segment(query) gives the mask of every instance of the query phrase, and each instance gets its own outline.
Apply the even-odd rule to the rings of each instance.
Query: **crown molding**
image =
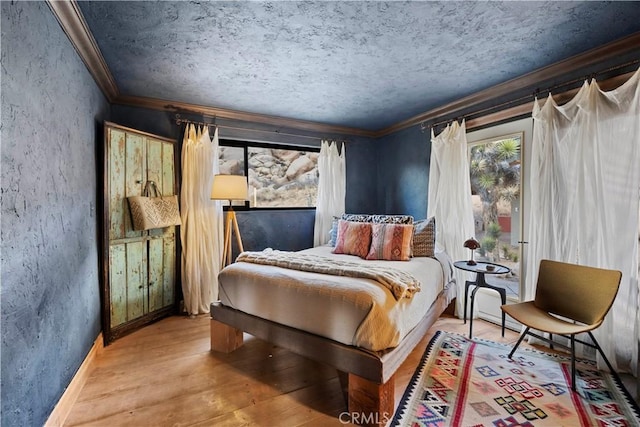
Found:
[[[54,15],[96,82],[109,102],[112,102],[118,95],[119,91],[115,82],[95,40],[89,29],[76,1],[77,0],[47,0],[48,5]]]
[[[334,134],[360,136],[371,138],[375,137],[375,132],[356,128],[326,124],[322,123],[282,117],[207,106],[164,100],[144,97],[126,96],[121,95],[116,98],[113,103],[116,104],[179,113],[190,113],[202,115],[209,117],[267,124],[275,126],[328,134]]]
[[[560,77],[570,72],[615,58],[638,49],[640,45],[640,31],[629,36],[598,47],[551,65],[544,67],[521,76],[444,105],[425,112],[376,132],[375,138],[378,138],[427,121],[436,120],[459,115],[462,111],[493,100],[523,88],[532,86],[554,78]],[[508,110],[521,111],[520,107],[513,107]],[[469,125],[474,121],[467,121],[467,129],[471,129]]]

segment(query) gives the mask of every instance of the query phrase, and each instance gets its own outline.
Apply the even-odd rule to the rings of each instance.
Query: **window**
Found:
[[[269,144],[263,144],[235,141],[221,140],[219,153],[220,167],[220,173],[248,176],[249,197],[248,206],[252,208],[314,208],[316,203],[318,179],[317,161],[319,154],[319,149],[313,148],[301,148]],[[234,206],[247,206],[248,203],[234,202]]]

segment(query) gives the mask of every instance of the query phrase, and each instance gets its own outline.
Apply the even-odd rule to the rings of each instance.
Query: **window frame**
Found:
[[[219,146],[224,147],[234,147],[243,149],[244,161],[244,175],[247,180],[248,178],[249,167],[248,156],[249,148],[274,149],[307,152],[320,152],[320,147],[272,143],[262,143],[243,140],[222,139],[222,137],[219,141]],[[246,200],[244,205],[233,205],[233,210],[238,211],[289,211],[294,210],[296,211],[315,210],[317,206],[309,207],[250,207],[250,200]],[[224,211],[228,211],[230,207],[226,205],[222,207]]]

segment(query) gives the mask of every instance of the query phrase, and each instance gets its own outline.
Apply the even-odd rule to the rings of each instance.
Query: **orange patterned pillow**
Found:
[[[369,247],[371,242],[371,223],[354,222],[342,220],[338,220],[338,229],[335,249],[334,247],[333,253],[340,254],[345,254],[356,255],[362,258],[366,257],[369,251]]]
[[[408,261],[410,258],[413,233],[413,225],[409,224],[380,224],[374,223],[372,226],[372,239],[370,248],[366,259],[371,260],[391,260]]]

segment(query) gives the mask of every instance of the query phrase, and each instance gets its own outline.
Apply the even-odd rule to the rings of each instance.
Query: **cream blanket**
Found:
[[[378,282],[391,291],[396,300],[403,298],[411,298],[415,292],[420,292],[420,282],[410,274],[394,268],[372,265],[365,265],[343,260],[326,257],[313,254],[266,249],[259,252],[243,252],[237,257],[236,262],[247,262],[257,264],[268,265],[291,269],[332,275],[370,279]]]

